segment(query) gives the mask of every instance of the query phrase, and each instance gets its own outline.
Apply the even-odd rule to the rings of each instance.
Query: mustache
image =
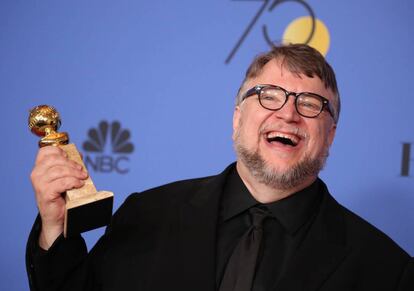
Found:
[[[277,131],[290,134],[295,135],[301,138],[301,139],[305,139],[308,137],[308,133],[304,130],[296,126],[283,124],[266,124],[268,125],[263,125],[260,129],[260,133],[263,134],[270,131]]]

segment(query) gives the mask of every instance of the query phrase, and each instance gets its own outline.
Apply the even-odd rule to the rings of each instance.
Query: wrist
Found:
[[[61,234],[63,231],[63,225],[49,225],[42,223],[42,227],[39,238],[39,246],[43,249],[47,251]]]

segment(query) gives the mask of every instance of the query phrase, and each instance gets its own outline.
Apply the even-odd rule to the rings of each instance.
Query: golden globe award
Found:
[[[64,236],[66,237],[74,235],[109,224],[112,215],[113,197],[113,193],[106,191],[97,191],[90,177],[89,176],[82,188],[69,190],[65,194],[66,206],[64,228]],[[39,143],[39,147],[50,146],[58,146],[65,151],[70,159],[78,163],[86,170],[85,166],[79,153],[74,144],[69,144],[69,138],[67,133],[63,132],[57,132],[61,124],[59,113],[53,107],[46,105],[41,105],[31,109],[28,122],[30,130],[36,135],[42,137]]]

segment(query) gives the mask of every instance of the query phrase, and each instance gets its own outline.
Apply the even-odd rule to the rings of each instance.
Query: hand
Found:
[[[37,203],[42,222],[42,230],[39,239],[39,246],[45,250],[49,249],[58,236],[63,232],[64,224],[65,204],[65,200],[62,194],[68,190],[82,187],[88,175],[82,168],[82,166],[69,159],[66,153],[61,148],[53,146],[47,146],[39,149],[36,159],[34,167],[31,174],[31,180],[35,193]]]

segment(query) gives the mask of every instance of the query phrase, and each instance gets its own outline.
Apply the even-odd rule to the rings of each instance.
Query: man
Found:
[[[82,186],[87,175],[57,147],[40,148],[31,177],[35,191],[40,215],[32,229],[27,248],[27,264],[31,290],[234,290],[411,290],[414,272],[411,258],[385,235],[337,203],[330,195],[325,185],[317,176],[323,167],[334,138],[340,111],[340,101],[334,72],[322,56],[309,46],[299,44],[275,47],[269,52],[258,56],[250,66],[238,93],[233,120],[233,138],[238,161],[216,176],[177,182],[130,196],[116,213],[106,232],[88,255],[82,237],[64,239],[61,234],[63,229],[64,203],[61,194],[69,189]]]

